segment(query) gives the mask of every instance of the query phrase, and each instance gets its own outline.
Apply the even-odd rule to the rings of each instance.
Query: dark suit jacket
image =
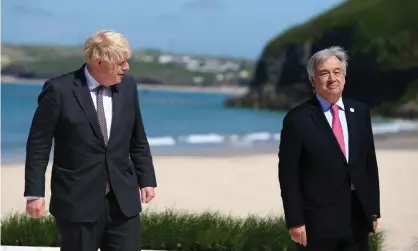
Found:
[[[106,147],[101,133],[96,111],[89,91],[83,65],[79,70],[47,80],[38,99],[38,106],[34,115],[27,143],[27,151],[25,169],[25,196],[34,196],[45,197],[45,173],[47,166],[52,143],[54,139],[54,153],[52,170],[50,212],[59,219],[64,220],[83,222],[91,222],[97,220],[104,208],[105,198],[104,194],[106,177],[108,174],[122,213],[129,217],[139,214],[141,210],[139,188],[148,187],[156,187],[156,181],[152,158],[147,138],[145,133],[138,100],[136,83],[131,76],[126,75],[117,86],[112,87],[113,112],[111,133]]]
[[[373,135],[369,110],[362,104],[351,99],[343,98],[349,134],[349,148],[350,152],[348,164],[316,97],[314,95],[311,99],[289,111],[284,119],[279,150],[279,179],[286,221],[289,228],[305,224],[309,236],[314,236],[326,238],[342,237],[351,233],[351,182],[355,187],[363,208],[372,232],[372,214],[380,217],[379,198],[379,182]],[[349,112],[350,108],[354,108],[354,112]]]

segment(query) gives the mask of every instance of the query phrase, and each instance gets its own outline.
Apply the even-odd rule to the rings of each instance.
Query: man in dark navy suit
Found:
[[[300,250],[336,251],[361,250],[368,250],[368,235],[376,231],[378,218],[380,219],[379,180],[370,113],[366,106],[354,100],[342,97],[347,69],[347,54],[341,47],[330,47],[315,53],[308,62],[307,70],[315,93],[311,99],[289,111],[284,119],[279,152],[279,179],[286,221],[290,231],[291,238],[297,243]]]
[[[140,111],[135,80],[126,74],[129,69],[128,59],[131,54],[130,44],[122,34],[112,31],[99,31],[86,41],[84,47],[84,58],[86,62],[80,69],[51,79],[46,82],[38,99],[38,106],[34,115],[28,139],[25,172],[25,190],[24,194],[27,198],[26,212],[34,218],[43,217],[45,208],[45,174],[53,139],[55,143],[51,182],[51,191],[50,212],[55,217],[60,239],[61,250],[66,251],[120,250],[127,251],[141,250],[140,233],[140,221],[141,203],[147,203],[155,197],[154,189],[157,185],[152,158]]]

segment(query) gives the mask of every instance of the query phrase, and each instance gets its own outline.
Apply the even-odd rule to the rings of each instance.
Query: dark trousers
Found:
[[[90,223],[80,222],[69,222],[58,220],[56,222],[60,240],[61,251],[96,251],[100,248],[101,251],[141,251],[140,233],[141,229],[140,215],[130,218],[128,218],[123,215],[119,207],[114,193],[111,191],[106,196],[106,203],[103,212],[98,221]]]
[[[308,241],[308,245],[305,247],[298,245],[298,250],[301,251],[369,251],[369,243],[368,238],[369,228],[365,214],[356,192],[353,190],[352,195],[351,207],[352,234],[339,239],[311,239],[307,236]]]

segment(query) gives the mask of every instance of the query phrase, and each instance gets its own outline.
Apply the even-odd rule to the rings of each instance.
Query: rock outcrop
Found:
[[[304,101],[312,95],[312,90],[307,75],[306,64],[311,55],[317,51],[330,46],[339,45],[346,49],[350,58],[349,62],[344,95],[358,100],[368,105],[375,114],[392,117],[418,118],[418,24],[418,15],[412,13],[412,9],[418,10],[418,0],[405,0],[400,4],[394,0],[350,0],[301,26],[293,28],[268,43],[257,63],[254,76],[250,84],[249,92],[242,96],[229,99],[224,102],[228,106],[261,109],[287,110]]]

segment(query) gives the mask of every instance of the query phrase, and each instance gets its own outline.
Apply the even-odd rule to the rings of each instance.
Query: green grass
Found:
[[[252,216],[242,219],[215,213],[206,213],[198,214],[180,213],[169,210],[161,213],[142,213],[142,249],[173,250],[218,251],[288,251],[295,250],[295,244],[290,240],[284,220],[280,217],[270,217],[264,218]],[[26,246],[44,246],[51,247],[58,246],[58,236],[55,227],[54,218],[50,216],[40,219],[33,219],[20,214],[15,214],[1,221],[1,245]],[[372,251],[382,250],[383,234],[380,232],[370,238]]]

